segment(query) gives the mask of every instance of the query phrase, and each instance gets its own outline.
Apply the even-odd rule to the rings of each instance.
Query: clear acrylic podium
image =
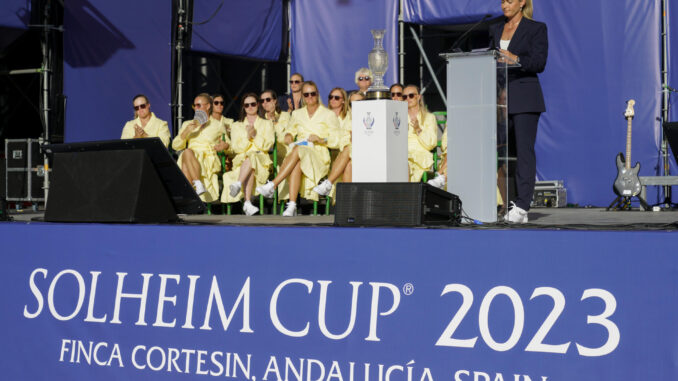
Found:
[[[506,174],[508,169],[508,157],[507,74],[508,68],[520,66],[495,50],[479,52],[445,53],[440,55],[447,60],[447,132],[448,136],[447,165],[447,190],[459,196],[466,214],[470,218],[484,222],[497,222],[498,204],[505,204],[508,193],[508,183]]]

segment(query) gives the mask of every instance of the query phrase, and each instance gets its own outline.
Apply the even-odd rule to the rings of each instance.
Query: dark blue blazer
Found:
[[[509,69],[508,80],[508,114],[532,112],[545,112],[545,105],[542,90],[537,74],[543,72],[547,61],[548,51],[548,41],[546,24],[523,17],[516,30],[511,40],[507,50],[519,57],[520,68],[514,69]],[[489,26],[491,48],[499,49],[504,22],[500,22]]]

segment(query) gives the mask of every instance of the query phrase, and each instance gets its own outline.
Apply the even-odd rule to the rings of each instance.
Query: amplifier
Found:
[[[335,218],[334,224],[338,226],[409,226],[432,225],[458,225],[461,220],[461,202],[458,196],[423,183],[337,183]]]
[[[4,174],[5,180],[5,196],[8,201],[44,201],[44,191],[43,187],[45,174],[44,162],[38,139],[5,139],[5,170]]]
[[[563,185],[563,180],[551,180],[549,181],[536,181],[531,207],[554,207],[558,208],[567,206],[567,192]]]

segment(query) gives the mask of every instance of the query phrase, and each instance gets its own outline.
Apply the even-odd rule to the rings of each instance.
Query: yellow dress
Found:
[[[214,147],[219,142],[223,140],[231,145],[224,125],[211,117],[206,125],[202,128],[195,132],[190,133],[185,141],[181,136],[184,131],[192,121],[185,121],[176,137],[172,141],[172,148],[176,151],[183,150],[189,148],[193,151],[201,167],[200,179],[204,185],[207,191],[199,197],[205,202],[213,202],[218,200],[220,195],[219,190],[218,173],[221,172],[221,162]],[[181,169],[182,163],[183,151],[178,159],[177,163]]]
[[[220,200],[224,203],[229,203],[236,202],[243,198],[245,185],[243,183],[240,193],[235,197],[231,197],[229,185],[237,181],[240,175],[240,169],[244,160],[248,157],[254,171],[255,181],[254,187],[264,185],[267,181],[269,176],[272,163],[269,153],[273,146],[275,136],[273,123],[271,121],[258,117],[254,123],[254,127],[257,133],[254,139],[249,139],[246,128],[247,122],[235,122],[231,128],[231,136],[232,150],[235,154],[233,161],[233,169],[223,175],[223,189]]]
[[[288,146],[284,143],[284,139],[290,118],[291,117],[290,112],[282,111],[277,116],[277,120],[274,124],[276,139],[276,170],[279,171],[281,165],[287,154]],[[288,184],[286,180],[283,180],[278,187],[278,194],[289,194]]]
[[[226,134],[230,141],[231,133],[231,126],[235,123],[234,119],[228,118],[222,115],[220,120],[215,118],[211,116],[210,118],[215,120],[223,125],[226,131]],[[229,145],[229,147],[225,152],[228,156],[232,157],[233,153],[231,148]]]
[[[413,126],[413,122],[408,114],[408,160],[410,176],[410,182],[420,182],[424,172],[430,170],[433,164],[433,155],[431,151],[437,145],[437,122],[435,117],[432,113],[424,112],[420,112],[417,116],[418,123],[421,129],[419,135],[415,134]]]
[[[151,116],[149,121],[143,129],[149,137],[159,137],[163,144],[167,147],[170,141],[170,133],[167,122],[156,117],[154,113],[151,112]],[[134,126],[137,125],[142,126],[139,116],[135,119],[127,122],[123,128],[121,136],[121,139],[133,139],[135,135],[135,131]]]
[[[332,133],[328,141],[328,146],[333,149],[337,149],[341,152],[348,149],[349,157],[352,157],[351,133],[352,129],[352,115],[350,110],[344,118],[338,117],[339,121],[340,127],[333,135]],[[343,177],[341,174],[332,185],[332,188],[328,196],[332,199],[333,205],[336,201],[336,184],[343,181]]]
[[[330,135],[336,133],[339,128],[339,121],[334,112],[328,109],[324,105],[319,105],[313,117],[309,118],[307,108],[306,107],[293,111],[285,133],[289,133],[293,136],[296,136],[296,141],[305,141],[312,133],[322,139],[329,139]],[[309,200],[318,201],[318,194],[312,190],[319,182],[323,177],[327,176],[330,166],[330,154],[326,144],[320,143],[315,143],[313,147],[307,146],[298,146],[298,152],[300,160],[302,172],[300,190],[299,190],[301,197]],[[289,198],[289,194],[278,186],[279,198],[284,199]]]

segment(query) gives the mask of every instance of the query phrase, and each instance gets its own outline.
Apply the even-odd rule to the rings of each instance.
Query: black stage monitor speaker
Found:
[[[666,122],[663,124],[664,130],[664,134],[667,139],[675,160],[678,162],[678,122]]]
[[[177,220],[176,213],[197,214],[204,212],[205,206],[178,167],[166,148],[158,138],[136,139],[45,145],[45,152],[52,157],[53,167],[45,217],[45,221],[94,222],[141,222],[145,223],[173,221]]]
[[[58,153],[53,155],[54,163],[51,183],[45,216],[45,221],[56,222],[171,222],[177,220],[176,212],[166,191],[144,150],[111,150],[113,151]]]
[[[461,218],[461,201],[457,196],[424,183],[338,183],[336,195],[335,220],[334,224],[338,226],[409,226],[432,225],[459,225]]]

